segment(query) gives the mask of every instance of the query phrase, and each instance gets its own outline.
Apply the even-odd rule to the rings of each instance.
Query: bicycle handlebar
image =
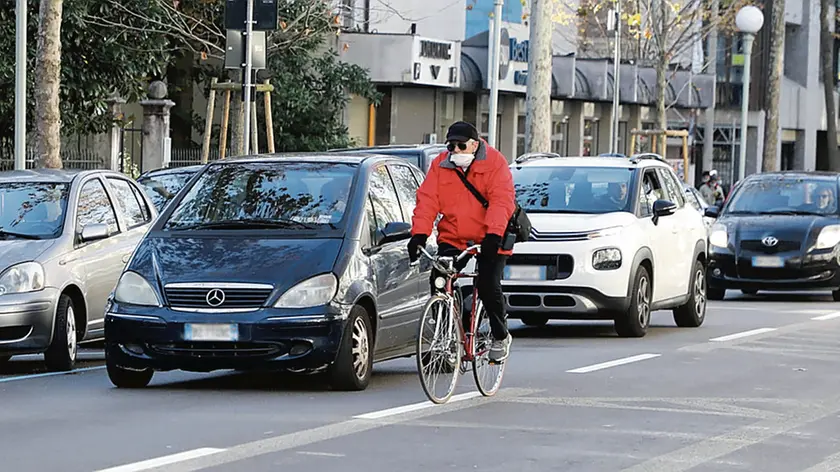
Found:
[[[452,268],[440,266],[440,260],[449,260],[453,263],[461,260],[474,252],[480,253],[480,244],[477,245],[469,246],[457,256],[453,258],[448,256],[433,256],[423,247],[419,247],[422,254],[429,258],[438,269],[443,272],[450,272]],[[419,259],[413,262],[409,262],[411,267],[419,265]]]

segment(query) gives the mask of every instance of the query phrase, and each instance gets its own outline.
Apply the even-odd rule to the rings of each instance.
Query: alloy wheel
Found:
[[[361,317],[357,317],[353,324],[352,339],[352,355],[354,370],[358,379],[363,379],[367,374],[370,353],[368,332],[364,321]]]
[[[642,277],[639,281],[639,285],[637,293],[637,312],[640,326],[645,327],[648,325],[650,316],[650,300],[648,279],[646,277]]]

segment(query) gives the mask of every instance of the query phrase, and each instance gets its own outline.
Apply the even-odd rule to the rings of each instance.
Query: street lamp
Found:
[[[741,128],[738,179],[740,181],[745,177],[746,151],[746,142],[748,123],[748,106],[750,82],[751,62],[751,55],[754,38],[756,34],[763,27],[764,17],[762,12],[759,8],[749,5],[740,9],[736,16],[736,25],[738,29],[743,35],[743,44],[744,64],[741,113]]]

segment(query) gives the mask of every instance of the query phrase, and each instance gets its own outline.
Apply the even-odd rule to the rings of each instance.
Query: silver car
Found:
[[[74,367],[79,342],[101,339],[104,333],[104,306],[125,265],[157,214],[155,207],[138,185],[124,174],[111,171],[39,170],[0,172],[0,362],[6,362],[12,355],[43,353],[49,370],[66,371]]]

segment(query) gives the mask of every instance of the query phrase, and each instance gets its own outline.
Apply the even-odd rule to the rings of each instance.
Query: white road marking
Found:
[[[352,418],[361,419],[380,419],[386,417],[433,407],[438,405],[428,401],[377,411],[355,416]],[[470,392],[452,396],[448,403],[451,403],[477,397],[481,395],[479,392]]]
[[[105,369],[107,367],[103,365],[104,366],[98,366],[83,368],[75,369],[71,371],[65,372],[51,372],[19,376],[3,378],[0,378],[0,383],[10,382],[14,381],[45,377],[68,375],[83,372]]]
[[[833,319],[838,318],[840,318],[840,312],[834,312],[832,313],[826,314],[824,315],[811,318],[811,320],[820,321],[824,321]]]
[[[298,451],[297,454],[306,455],[318,456],[331,457],[345,457],[345,454],[344,454],[321,452],[320,452]]]
[[[840,470],[840,453],[828,457],[822,462],[811,467],[801,472],[835,472]]]
[[[733,340],[760,334],[771,332],[777,330],[777,328],[760,328],[751,330],[724,336],[709,339],[710,341],[717,342],[721,342]]]
[[[655,358],[661,356],[661,354],[655,354],[647,353],[606,362],[597,364],[574,369],[566,371],[568,373],[587,373],[613,367],[641,361]]]
[[[188,460],[210,455],[225,451],[225,449],[211,448],[201,448],[170,455],[148,460],[119,466],[100,470],[96,472],[135,472],[147,470]]]

